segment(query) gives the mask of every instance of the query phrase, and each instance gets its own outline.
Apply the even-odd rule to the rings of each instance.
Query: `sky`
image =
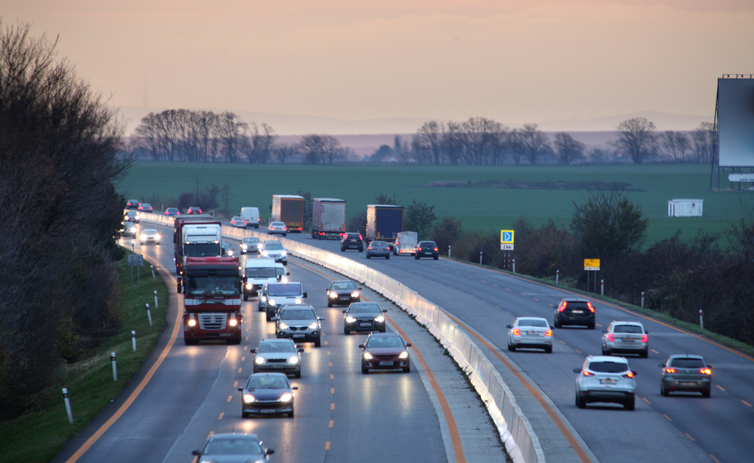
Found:
[[[307,117],[283,131],[305,130],[312,117],[364,122],[397,118],[404,120],[407,132],[414,132],[422,120],[462,120],[484,116],[513,127],[529,121],[554,127],[574,120],[587,121],[608,116],[652,112],[713,118],[718,78],[725,74],[754,74],[754,1],[748,0],[612,0],[376,0],[126,0],[0,0],[0,14],[4,28],[19,21],[32,24],[32,35],[58,39],[58,55],[74,64],[78,74],[114,106],[155,110],[184,108]]]

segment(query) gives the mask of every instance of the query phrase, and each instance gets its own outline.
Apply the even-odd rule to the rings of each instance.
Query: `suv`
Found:
[[[295,342],[313,342],[316,348],[321,346],[321,322],[322,318],[317,316],[312,306],[305,304],[293,304],[284,306],[275,319],[276,323],[275,332],[277,338],[284,338],[291,339]]]
[[[364,248],[363,238],[360,233],[354,233],[346,232],[348,233],[343,233],[340,244],[341,252],[343,252],[347,249],[357,249],[359,252],[363,252]]]
[[[643,358],[647,358],[648,354],[648,332],[644,330],[643,326],[640,322],[620,321],[612,321],[607,328],[603,330],[602,343],[602,355],[611,355],[614,353],[626,353],[637,354]]]
[[[578,408],[585,408],[587,403],[594,402],[620,403],[628,410],[634,410],[635,404],[636,383],[634,377],[637,372],[630,370],[627,360],[623,357],[589,356],[585,359],[581,368],[574,368],[573,372],[578,374],[576,380],[575,403]]]
[[[267,283],[265,294],[265,302],[264,300],[267,321],[271,321],[282,306],[290,304],[302,304],[304,299],[308,296],[303,290],[301,282],[277,283]]]
[[[585,299],[577,298],[567,298],[560,301],[554,312],[554,328],[560,328],[564,325],[583,325],[590,329],[595,329],[595,309],[591,302]]]
[[[435,260],[439,260],[439,251],[437,246],[434,241],[421,241],[416,249],[415,256],[416,261],[422,257],[430,257]]]

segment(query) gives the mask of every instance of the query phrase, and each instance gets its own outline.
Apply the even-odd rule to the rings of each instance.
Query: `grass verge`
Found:
[[[157,342],[159,336],[165,327],[168,298],[167,288],[159,274],[155,271],[156,280],[152,280],[152,272],[148,263],[141,267],[133,267],[133,286],[131,286],[131,271],[125,258],[117,264],[120,272],[119,287],[121,309],[124,314],[124,321],[118,334],[84,355],[82,360],[74,364],[64,365],[60,378],[38,391],[47,398],[47,407],[12,420],[0,423],[0,450],[1,460],[19,463],[36,463],[49,462],[56,454],[121,392],[151,353]],[[73,424],[69,424],[61,388],[67,388],[73,416]],[[114,381],[110,352],[116,352],[117,374],[118,380]],[[154,327],[150,327],[144,304],[149,303]],[[132,347],[132,330],[136,332],[137,348],[135,353]],[[157,291],[159,307],[154,307],[154,291]]]

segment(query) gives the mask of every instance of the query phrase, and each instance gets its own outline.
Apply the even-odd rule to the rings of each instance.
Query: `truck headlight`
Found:
[[[191,328],[192,327],[196,326],[196,320],[194,319],[190,319],[188,322],[188,324]]]
[[[247,290],[251,290],[253,286],[253,284],[249,282],[247,282],[245,286],[245,287]]]
[[[269,299],[268,302],[269,305],[274,306],[276,305],[276,301],[273,299]]]
[[[238,325],[238,320],[234,318],[230,319],[229,323],[231,327],[234,327]]]

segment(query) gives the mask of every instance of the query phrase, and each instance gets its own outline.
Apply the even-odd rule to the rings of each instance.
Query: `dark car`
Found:
[[[292,340],[286,339],[265,339],[261,341],[256,349],[252,348],[250,352],[255,354],[254,360],[253,373],[259,372],[272,371],[295,375],[296,379],[301,377],[301,358],[300,354],[304,352],[304,349],[296,347]]]
[[[712,374],[712,366],[706,363],[703,357],[698,355],[687,355],[673,355],[669,356],[665,363],[659,365],[662,369],[660,384],[660,391],[663,396],[668,396],[670,392],[700,392],[703,397],[707,398],[711,396]]]
[[[361,360],[361,369],[363,374],[368,374],[370,369],[401,369],[406,373],[410,372],[410,356],[407,348],[412,346],[410,343],[405,343],[401,336],[396,333],[371,333],[364,344],[358,345],[362,349]]]
[[[274,454],[274,449],[266,449],[262,447],[263,442],[254,434],[241,434],[232,433],[228,434],[214,434],[208,438],[202,450],[195,450],[191,453],[197,457],[198,462],[214,461],[226,463],[245,463],[251,461],[265,461],[269,455]]]
[[[137,199],[129,199],[127,202],[125,209],[127,209],[138,210],[140,203],[141,202]]]
[[[151,204],[149,203],[141,203],[138,208],[139,211],[149,213],[153,212],[153,208]]]
[[[200,207],[196,206],[192,206],[188,208],[187,213],[188,214],[202,214],[202,210]]]
[[[238,390],[242,392],[241,409],[243,419],[252,414],[264,414],[287,413],[289,418],[294,418],[294,391],[299,388],[291,385],[286,375],[282,373],[275,372],[273,373],[254,373],[248,379],[244,387],[239,387]]]
[[[439,260],[439,249],[434,241],[421,241],[418,245],[416,250],[415,259],[419,259],[422,257],[430,257],[435,260]]]
[[[367,248],[366,254],[366,258],[369,259],[372,257],[383,257],[390,260],[390,255],[391,253],[389,245],[383,241],[372,241]]]
[[[364,248],[363,238],[361,234],[357,233],[347,232],[342,235],[340,245],[341,252],[343,252],[347,249],[356,249],[360,252],[363,252]]]
[[[165,215],[168,216],[178,216],[180,215],[180,211],[176,208],[170,207],[165,210]]]
[[[378,304],[374,303],[359,302],[350,304],[348,309],[342,311],[344,315],[344,334],[348,335],[353,331],[373,331],[386,332],[386,323],[384,314],[388,310],[381,310]]]
[[[127,222],[139,223],[140,221],[140,217],[137,211],[133,210],[127,210],[125,213],[124,217],[124,221]]]
[[[590,329],[595,329],[595,309],[591,302],[585,299],[575,298],[565,298],[559,303],[554,312],[554,328],[560,328],[564,325],[583,325]]]
[[[326,291],[328,303],[328,307],[331,307],[335,305],[347,305],[353,302],[360,302],[361,298],[359,292],[362,288],[357,287],[356,284],[348,280],[344,280],[342,281],[333,281],[330,286]]]

